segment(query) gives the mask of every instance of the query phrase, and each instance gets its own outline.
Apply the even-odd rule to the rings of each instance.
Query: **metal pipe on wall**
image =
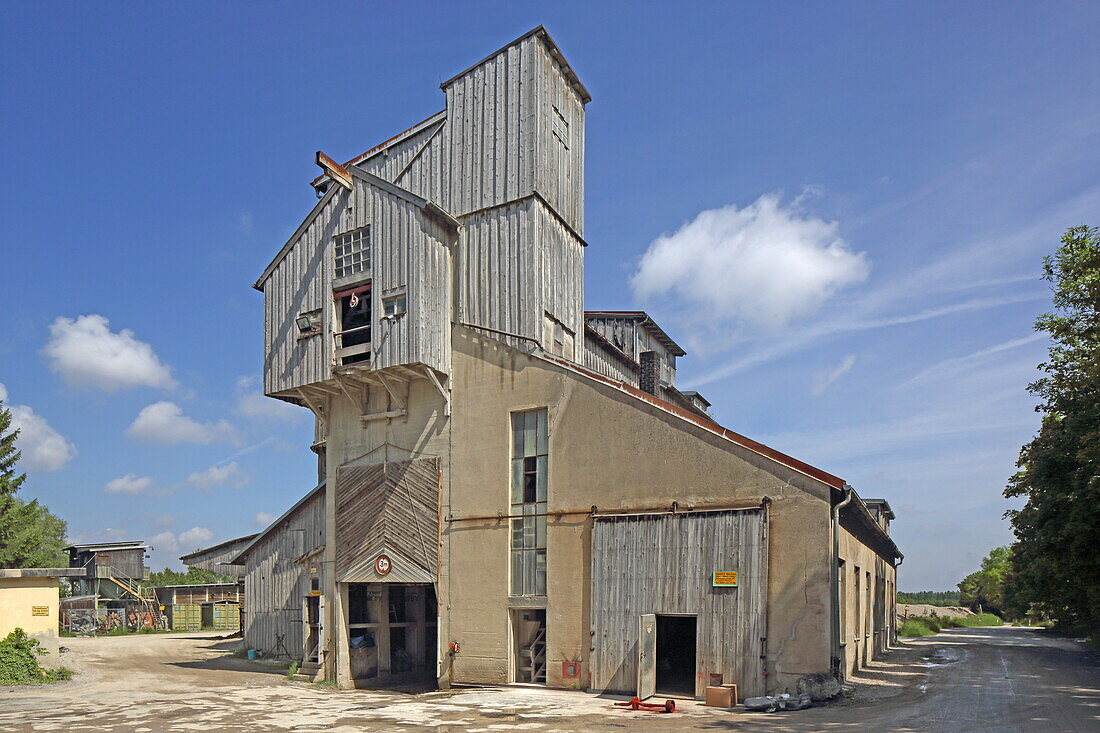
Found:
[[[840,545],[839,518],[840,510],[850,502],[854,494],[853,488],[845,484],[844,491],[844,499],[835,505],[832,510],[832,519],[833,549],[830,567],[832,609],[831,618],[831,630],[832,660],[833,674],[839,680],[844,678],[845,666],[842,657],[840,608],[842,600],[840,596],[839,581],[839,557]]]

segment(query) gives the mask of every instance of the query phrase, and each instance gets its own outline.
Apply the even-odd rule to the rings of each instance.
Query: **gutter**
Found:
[[[854,495],[853,489],[846,484],[843,489],[845,498],[832,508],[832,531],[833,549],[830,567],[831,586],[830,590],[831,604],[831,638],[832,654],[831,665],[834,676],[839,680],[843,679],[845,670],[842,656],[843,650],[841,639],[842,631],[840,623],[839,564],[840,534],[840,510],[850,502]]]

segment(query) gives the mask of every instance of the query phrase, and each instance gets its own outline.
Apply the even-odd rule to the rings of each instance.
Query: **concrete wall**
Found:
[[[6,637],[15,628],[21,628],[31,637],[37,640],[48,653],[39,657],[39,666],[55,668],[60,666],[58,625],[59,621],[59,578],[26,577],[22,578],[0,578],[0,638]],[[48,616],[34,616],[32,609],[36,606],[48,607]]]
[[[454,332],[454,394],[449,494],[444,497],[443,516],[465,517],[509,514],[510,411],[544,407],[550,408],[549,511],[627,510],[679,503],[681,507],[772,499],[768,595],[768,679],[772,691],[792,685],[799,675],[829,671],[830,541],[829,488],[816,480],[638,400],[612,387],[509,348],[461,327]],[[581,684],[586,683],[590,641],[589,587],[591,518],[580,513],[548,521],[548,591],[545,599],[508,598],[508,525],[500,520],[445,522],[441,597],[449,599],[440,639],[460,641],[461,651],[446,674],[456,681],[509,682],[509,607],[547,607],[549,686],[577,686],[561,677],[561,661],[582,660]]]
[[[841,633],[844,652],[845,674],[850,675],[863,668],[894,641],[895,624],[894,601],[896,593],[896,570],[842,526],[840,537],[840,559],[844,562],[839,583],[842,590]]]

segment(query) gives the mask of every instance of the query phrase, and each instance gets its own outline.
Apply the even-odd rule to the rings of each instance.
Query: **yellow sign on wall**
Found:
[[[32,616],[49,616],[49,606],[32,606]]]
[[[738,584],[738,575],[737,571],[714,571],[712,577],[712,587],[736,587]]]

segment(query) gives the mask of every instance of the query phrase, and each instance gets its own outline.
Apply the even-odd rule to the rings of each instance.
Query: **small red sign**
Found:
[[[392,564],[390,559],[387,555],[383,554],[377,557],[374,564],[375,570],[379,575],[386,575],[392,570]]]

